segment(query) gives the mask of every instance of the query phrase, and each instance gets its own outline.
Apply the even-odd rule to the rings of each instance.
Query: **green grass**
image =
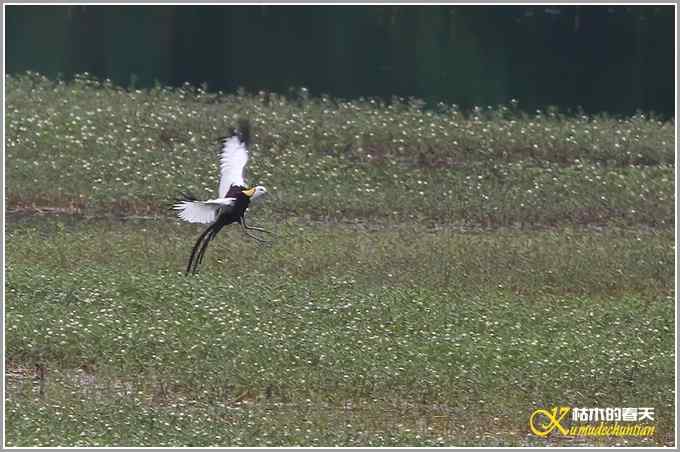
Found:
[[[426,112],[414,99],[385,104],[370,100],[284,98],[271,93],[224,95],[188,88],[129,91],[84,77],[66,85],[29,74],[7,77],[6,201],[10,212],[6,234],[6,369],[12,372],[6,394],[6,443],[12,446],[259,446],[268,445],[345,446],[673,444],[674,434],[674,125],[650,118],[566,117],[553,111],[524,115],[509,105],[463,113],[448,105]],[[277,239],[270,248],[245,240],[237,227],[226,228],[209,247],[200,275],[188,278],[181,273],[201,227],[178,223],[166,206],[184,188],[211,197],[218,183],[214,141],[242,115],[255,124],[250,182],[266,184],[272,196],[252,208],[252,221],[276,230]],[[574,406],[655,407],[657,434],[650,439],[542,439],[529,436],[527,421],[532,409],[560,404]],[[36,363],[49,369],[42,387],[30,377]],[[35,215],[50,208],[77,215]],[[235,403],[244,393],[249,402]]]
[[[212,94],[190,87],[131,92],[81,76],[72,84],[52,82],[34,74],[7,77],[7,157],[8,199],[10,207],[53,206],[100,212],[157,213],[183,188],[201,196],[212,196],[217,185],[216,138],[225,134],[239,116],[252,119],[254,140],[250,168],[251,182],[264,184],[272,191],[272,201],[267,210],[276,221],[295,215],[330,221],[358,218],[389,223],[413,220],[498,226],[612,223],[672,227],[674,222],[673,200],[674,124],[647,118],[565,117],[552,111],[526,115],[508,106],[479,109],[464,115],[452,106],[441,106],[435,111],[424,111],[415,100],[383,104],[370,100],[342,101],[331,99],[285,98],[272,93],[227,95]]]
[[[671,429],[673,366],[672,233],[611,231],[602,233],[571,231],[462,234],[454,231],[430,232],[421,229],[363,232],[347,227],[278,227],[282,238],[270,249],[239,240],[237,229],[225,233],[208,252],[203,273],[190,279],[181,274],[191,243],[185,225],[82,223],[50,220],[11,227],[8,238],[7,358],[20,363],[46,362],[53,371],[45,400],[30,396],[11,398],[8,407],[8,439],[12,445],[44,444],[188,445],[337,444],[520,444],[526,441],[526,418],[533,407],[568,401],[576,406],[656,406],[660,431]],[[95,362],[102,396],[87,395],[73,380],[79,366]],[[249,389],[261,400],[252,410],[237,410],[224,404]],[[153,423],[147,431],[135,420],[121,421],[110,412],[118,412]],[[130,386],[122,396],[114,384]],[[357,409],[343,409],[349,399]],[[44,433],[36,436],[35,425],[41,425]],[[81,430],[97,433],[80,437]]]

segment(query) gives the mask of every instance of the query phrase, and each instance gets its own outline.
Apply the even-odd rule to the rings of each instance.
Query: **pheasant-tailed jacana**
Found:
[[[182,220],[192,223],[211,224],[198,238],[194,246],[187,266],[186,273],[196,273],[209,243],[224,226],[234,223],[240,224],[245,234],[261,243],[268,243],[269,241],[252,234],[251,230],[269,233],[271,232],[261,228],[250,226],[246,223],[246,215],[250,202],[267,193],[266,188],[259,185],[248,189],[244,179],[244,169],[248,159],[248,147],[250,143],[250,122],[243,119],[238,121],[238,128],[233,130],[230,136],[221,138],[220,175],[218,198],[201,201],[186,192],[173,206]]]

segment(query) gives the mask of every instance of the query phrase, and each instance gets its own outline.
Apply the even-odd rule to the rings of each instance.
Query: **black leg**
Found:
[[[249,230],[252,230],[266,233],[274,235],[273,234],[273,232],[264,229],[259,227],[250,226],[246,225],[245,228]]]
[[[267,244],[271,243],[271,240],[266,240],[259,237],[247,231],[250,229],[254,229],[253,228],[246,225],[244,216],[242,217],[239,222],[241,224],[243,232],[249,237],[255,239],[258,243],[259,244]]]
[[[264,229],[259,227],[249,226],[246,222],[246,215],[244,212],[241,222],[242,225],[245,230],[252,230],[266,233],[274,235],[273,234],[273,232]]]

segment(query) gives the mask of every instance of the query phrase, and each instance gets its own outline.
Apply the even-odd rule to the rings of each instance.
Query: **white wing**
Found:
[[[186,200],[180,201],[173,205],[173,209],[178,211],[178,216],[183,220],[190,223],[211,223],[215,220],[217,211],[222,207],[227,207],[233,205],[237,199],[233,198],[218,198],[211,200],[204,201],[190,200]]]
[[[244,169],[248,159],[248,151],[245,144],[240,140],[238,136],[233,136],[224,140],[220,157],[220,170],[221,170],[218,196],[221,197],[226,195],[231,185],[245,186],[244,175]]]

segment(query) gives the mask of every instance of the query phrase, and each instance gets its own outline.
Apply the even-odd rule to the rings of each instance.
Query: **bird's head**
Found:
[[[245,190],[242,192],[252,200],[254,200],[263,195],[267,193],[267,191],[265,187],[261,186],[258,185],[248,190]]]

